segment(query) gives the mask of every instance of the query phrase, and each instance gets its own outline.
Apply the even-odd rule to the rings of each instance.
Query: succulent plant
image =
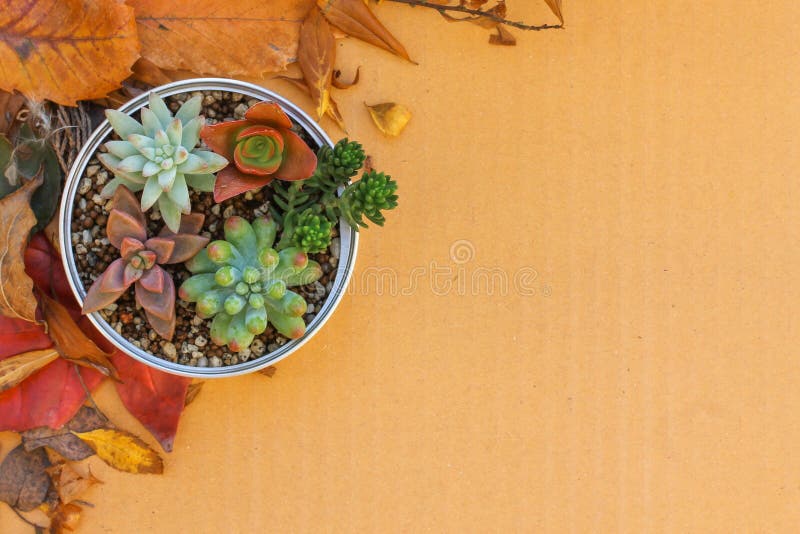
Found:
[[[292,222],[285,224],[283,236],[288,238],[287,246],[294,246],[304,251],[313,253],[324,252],[331,242],[331,232],[333,225],[324,214],[316,214],[312,208],[309,208],[296,216]],[[278,246],[278,249],[282,249],[283,237]],[[286,231],[290,224],[292,228],[290,231]]]
[[[257,218],[251,223],[239,216],[227,218],[224,227],[225,239],[214,241],[185,265],[194,274],[181,285],[178,294],[181,299],[196,303],[196,314],[203,318],[213,318],[210,330],[211,341],[219,345],[227,345],[231,350],[241,351],[249,347],[255,336],[265,331],[270,322],[278,332],[289,338],[300,338],[305,332],[304,314],[307,307],[304,297],[286,288],[314,282],[322,276],[320,264],[309,259],[303,251],[293,247],[277,252],[272,247],[277,231],[277,223],[269,217]]]
[[[228,162],[225,158],[213,152],[195,148],[199,141],[199,134],[205,119],[199,115],[201,108],[201,97],[197,96],[187,100],[173,116],[161,98],[152,92],[149,98],[149,107],[141,110],[141,123],[124,113],[116,110],[106,110],[106,117],[114,130],[122,140],[107,141],[104,146],[109,151],[98,156],[102,164],[112,172],[115,176],[102,191],[103,196],[110,197],[119,185],[124,185],[132,191],[142,191],[141,210],[146,211],[157,203],[165,223],[173,232],[177,232],[181,222],[181,215],[191,213],[189,188],[201,191],[213,191],[215,180],[214,173],[226,166]]]
[[[336,145],[332,148],[324,144],[317,152],[318,165],[312,178],[331,179],[336,185],[346,185],[351,178],[355,176],[365,161],[365,154],[361,144],[344,138],[336,143]]]
[[[363,219],[365,217],[376,225],[383,226],[385,218],[381,211],[390,210],[396,207],[398,196],[396,195],[397,183],[385,174],[373,170],[363,174],[360,180],[347,186],[340,198],[340,214],[353,226],[367,226]]]
[[[263,186],[275,179],[290,181],[303,180],[311,176],[317,164],[316,154],[295,132],[291,131],[292,122],[277,103],[259,102],[247,110],[244,119],[204,126],[200,132],[200,136],[210,149],[234,162],[218,174],[214,190],[214,201],[220,202],[237,195]]]
[[[135,300],[145,311],[148,321],[156,333],[168,340],[172,338],[175,326],[175,289],[172,277],[159,265],[184,262],[192,258],[208,243],[209,239],[198,235],[204,220],[204,214],[193,213],[182,217],[177,234],[165,227],[157,237],[148,238],[145,218],[138,200],[123,184],[116,188],[113,198],[113,207],[109,213],[106,231],[110,243],[120,251],[121,257],[113,261],[95,281],[89,289],[85,299],[82,312],[86,314],[105,308],[124,294],[131,285],[135,286]]]
[[[274,192],[270,209],[273,216],[283,228],[277,250],[294,245],[308,252],[322,252],[330,243],[330,230],[343,217],[353,228],[366,227],[364,217],[381,227],[386,220],[382,212],[397,207],[396,182],[388,176],[371,170],[364,173],[359,181],[350,184],[350,179],[355,176],[365,161],[364,151],[359,143],[345,138],[336,143],[334,147],[323,146],[317,152],[317,168],[309,179],[288,184],[276,182],[272,185]],[[340,196],[340,188],[344,188]]]

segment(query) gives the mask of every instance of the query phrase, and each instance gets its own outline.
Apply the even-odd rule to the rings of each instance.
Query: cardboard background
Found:
[[[798,331],[800,194],[797,149],[800,3],[785,1],[565,2],[567,30],[518,35],[517,48],[488,47],[485,33],[471,25],[445,24],[436,13],[384,3],[378,14],[421,64],[417,68],[354,41],[341,43],[339,61],[347,73],[362,64],[362,84],[338,96],[351,132],[401,184],[401,206],[382,231],[364,231],[353,289],[324,330],[299,353],[280,363],[275,377],[252,376],[208,383],[185,415],[164,477],[117,474],[92,458],[92,470],[107,483],[86,495],[97,507],[86,512],[79,532],[591,532],[790,532],[800,521],[800,455]],[[451,281],[471,280],[477,269],[497,267],[510,276],[527,267],[532,295],[441,288],[430,284],[431,268],[448,268]],[[405,133],[396,140],[383,138],[370,123],[361,102],[405,102],[416,114]],[[412,273],[423,273],[412,292],[377,294],[375,268],[393,269],[400,288],[407,288]],[[97,400],[120,426],[145,435],[105,386]],[[541,3],[513,1],[510,15],[528,22],[553,20]],[[28,532],[5,507],[0,507],[0,532]],[[451,260],[451,245],[465,239],[472,259],[461,264]],[[293,98],[299,94],[279,81],[266,84]],[[3,451],[14,443],[11,434],[0,436]]]

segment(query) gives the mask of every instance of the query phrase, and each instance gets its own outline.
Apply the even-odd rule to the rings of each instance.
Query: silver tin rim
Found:
[[[169,362],[138,347],[119,334],[96,312],[89,315],[89,319],[108,340],[121,350],[143,363],[163,371],[188,377],[205,379],[235,376],[257,371],[281,360],[297,350],[322,328],[343,297],[353,272],[358,244],[358,234],[346,222],[340,221],[340,255],[333,286],[322,307],[308,326],[305,334],[302,338],[288,342],[276,350],[250,361],[230,366],[201,368]],[[60,208],[60,244],[62,261],[72,290],[79,303],[83,303],[86,293],[77,272],[71,239],[72,206],[80,180],[89,161],[104,139],[112,130],[108,121],[104,121],[91,135],[73,163],[66,180]],[[253,98],[275,102],[319,144],[333,145],[332,141],[317,123],[297,106],[274,92],[253,84],[225,78],[196,78],[163,85],[152,90],[163,97],[185,92],[214,90],[238,92]],[[130,114],[146,106],[149,93],[144,93],[124,104],[118,110]]]

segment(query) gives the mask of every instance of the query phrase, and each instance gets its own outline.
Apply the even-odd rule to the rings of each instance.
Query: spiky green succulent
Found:
[[[326,249],[330,241],[329,226],[321,222],[327,220],[331,228],[342,218],[354,229],[367,226],[365,219],[381,226],[385,223],[384,211],[397,207],[397,184],[390,176],[371,170],[364,172],[360,180],[351,183],[350,179],[356,174],[365,161],[363,149],[359,143],[342,139],[334,147],[322,146],[317,153],[318,167],[308,180],[287,183],[274,182],[271,213],[282,227],[281,238],[277,246],[278,250],[290,246],[296,246],[308,252],[320,252]],[[345,187],[340,195],[340,187]]]
[[[182,300],[196,303],[196,313],[203,318],[213,318],[210,330],[211,341],[219,345],[227,345],[231,350],[241,351],[249,347],[255,336],[264,332],[269,322],[280,334],[293,339],[301,337],[306,331],[303,318],[307,305],[303,297],[287,288],[311,283],[321,278],[322,270],[317,262],[309,260],[305,252],[293,246],[277,252],[272,247],[277,231],[277,223],[269,217],[257,218],[251,223],[239,216],[227,218],[224,227],[225,240],[215,240],[185,265],[194,274],[181,285],[178,295]]]
[[[106,116],[113,129],[121,139],[106,142],[105,147],[109,151],[98,156],[102,164],[114,173],[114,177],[102,191],[102,196],[110,197],[121,183],[134,192],[142,191],[141,208],[145,212],[156,203],[167,226],[174,232],[178,231],[182,214],[191,213],[189,188],[201,191],[214,191],[215,173],[229,164],[225,158],[213,152],[198,149],[199,133],[204,124],[204,118],[200,116],[202,97],[196,96],[186,101],[177,112],[174,117],[161,98],[153,92],[149,98],[149,107],[141,109],[141,123],[125,113],[115,110],[106,110]]]
[[[340,200],[342,206],[340,211],[350,224],[365,227],[367,226],[363,219],[365,217],[376,225],[383,226],[385,219],[382,211],[389,210],[397,206],[398,197],[396,193],[397,183],[388,176],[383,173],[372,170],[363,174],[361,179],[347,186]]]
[[[345,138],[337,142],[333,148],[323,145],[317,152],[317,168],[311,179],[330,179],[337,185],[344,185],[355,175],[365,161],[365,154],[360,143]]]
[[[324,252],[330,244],[331,240],[331,233],[333,225],[324,214],[316,214],[312,208],[308,208],[297,216],[293,222],[293,231],[290,233],[284,233],[291,236],[291,241],[290,245],[310,253]],[[282,248],[279,244],[278,248]]]

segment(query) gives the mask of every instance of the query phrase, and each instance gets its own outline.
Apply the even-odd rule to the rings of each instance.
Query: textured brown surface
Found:
[[[445,24],[437,14],[383,3],[378,14],[420,63],[418,67],[353,41],[342,44],[337,55],[347,75],[362,64],[362,83],[337,97],[353,137],[363,141],[380,167],[400,180],[401,206],[383,230],[363,232],[354,288],[320,334],[279,367],[272,380],[260,375],[209,383],[187,411],[162,477],[115,474],[93,459],[91,471],[106,483],[87,492],[97,507],[86,512],[80,532],[454,532],[794,532],[800,520],[799,330],[795,312],[800,298],[800,183],[797,178],[800,62],[800,3],[786,1],[630,2],[563,2],[567,30],[518,35],[518,47],[489,47],[486,33],[472,25]],[[416,268],[430,270],[432,262],[471,274],[478,268],[497,266],[512,274],[527,266],[536,270],[535,295],[437,295],[425,274],[411,295],[376,294],[375,268],[395,269],[402,289]],[[387,139],[378,134],[362,104],[393,100],[407,104],[416,114],[399,139]],[[145,434],[122,410],[109,384],[98,397],[118,426]],[[509,15],[530,22],[553,21],[546,6],[525,8],[515,0]],[[470,241],[475,257],[460,265],[451,260],[450,248],[458,239]],[[0,531],[30,533],[7,509],[0,509]],[[269,85],[294,99],[300,94],[282,81]],[[11,449],[11,435],[5,434],[1,450]]]

